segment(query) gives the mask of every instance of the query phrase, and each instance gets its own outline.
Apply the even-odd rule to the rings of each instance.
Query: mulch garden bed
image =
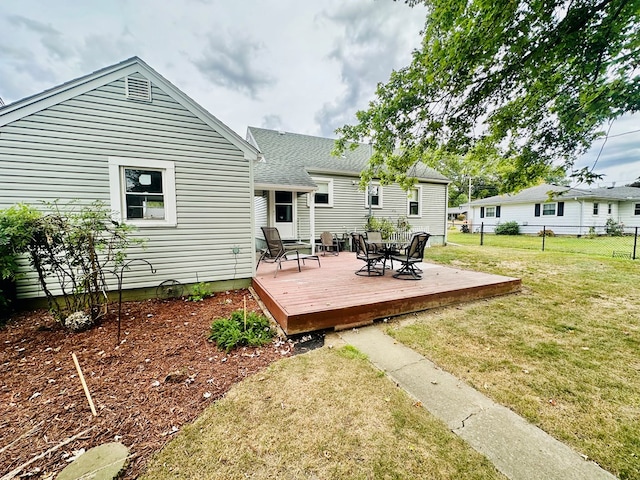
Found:
[[[259,306],[246,289],[217,294],[200,302],[192,302],[181,299],[128,302],[122,304],[121,337],[117,342],[117,304],[110,304],[108,313],[97,326],[88,331],[73,334],[66,331],[44,310],[17,313],[0,332],[0,477],[67,439],[92,427],[87,433],[24,468],[15,478],[53,478],[78,452],[108,442],[118,441],[129,447],[131,457],[124,478],[134,478],[141,473],[147,460],[178,432],[183,425],[194,420],[207,406],[224,395],[232,385],[275,361],[293,353],[294,342],[277,339],[270,345],[259,348],[240,348],[227,354],[206,339],[210,324],[216,318],[228,317],[232,311],[243,308],[244,297],[249,311],[260,311]],[[72,352],[76,354],[98,415],[93,417],[72,358]]]

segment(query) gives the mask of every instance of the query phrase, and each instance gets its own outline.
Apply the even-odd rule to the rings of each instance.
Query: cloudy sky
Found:
[[[136,55],[241,135],[245,136],[247,126],[259,126],[313,135],[332,136],[335,128],[355,121],[355,112],[366,107],[378,83],[386,81],[392,69],[408,64],[412,50],[418,47],[425,13],[422,7],[409,8],[402,1],[380,0],[177,0],[160,2],[156,0],[0,0],[0,96],[6,104]],[[605,182],[628,183],[640,175],[640,132],[609,138],[599,158],[597,170],[606,174]],[[628,118],[613,123],[610,136],[640,129],[640,119]],[[596,145],[578,164],[591,165],[597,156],[600,146]]]

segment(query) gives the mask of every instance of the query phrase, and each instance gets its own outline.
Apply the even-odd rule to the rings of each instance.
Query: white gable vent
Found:
[[[151,85],[149,80],[145,78],[135,77],[126,77],[126,83],[125,81],[126,91],[126,98],[134,100],[144,101],[151,102]]]

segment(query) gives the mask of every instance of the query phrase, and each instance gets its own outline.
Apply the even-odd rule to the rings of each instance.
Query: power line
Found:
[[[640,129],[636,129],[638,130],[634,130],[621,133],[613,135],[609,135],[608,138],[613,138],[634,133],[640,132]]]

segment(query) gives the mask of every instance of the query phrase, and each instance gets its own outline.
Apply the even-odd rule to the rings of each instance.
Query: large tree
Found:
[[[374,152],[363,181],[373,176],[407,185],[412,182],[413,167],[422,161],[436,167],[444,158],[460,155],[475,168],[480,165],[500,176],[502,192],[520,188],[548,175],[550,170],[561,164],[571,174],[575,159],[590,146],[593,140],[605,134],[607,123],[623,114],[640,110],[640,80],[638,75],[640,52],[640,0],[504,0],[408,0],[408,4],[425,3],[428,11],[421,48],[415,51],[410,66],[393,72],[387,84],[378,84],[376,96],[367,109],[356,113],[357,123],[339,128],[338,151],[348,148],[349,142],[371,142]],[[594,172],[584,169],[572,174],[583,180],[594,180]]]

